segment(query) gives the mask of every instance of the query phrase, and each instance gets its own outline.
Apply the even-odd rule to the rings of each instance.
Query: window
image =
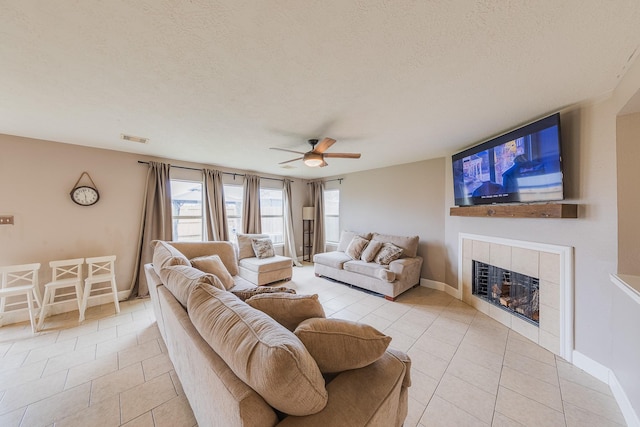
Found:
[[[203,241],[203,213],[202,190],[202,182],[175,180],[171,180],[172,224],[173,240],[178,241]]]
[[[283,193],[283,189],[260,188],[260,202],[261,222],[262,234],[267,234],[274,244],[282,244],[284,240]]]
[[[236,241],[238,233],[242,233],[242,219],[243,197],[243,187],[239,185],[230,185],[224,184],[223,188],[225,199],[225,203],[227,218],[229,239],[232,241]]]
[[[324,190],[324,216],[325,238],[327,242],[338,243],[340,239],[339,208],[339,202],[340,190],[336,189],[332,190]]]

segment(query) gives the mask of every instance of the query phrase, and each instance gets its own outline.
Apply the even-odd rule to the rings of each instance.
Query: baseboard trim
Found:
[[[446,283],[433,280],[429,279],[421,278],[420,281],[420,285],[428,288],[437,290],[442,291],[458,299],[461,299],[461,295],[458,289],[454,288]]]
[[[628,426],[631,427],[640,427],[640,420],[624,390],[618,380],[615,374],[607,367],[593,360],[574,349],[573,354],[573,364],[577,367],[581,369],[600,380],[608,384]]]

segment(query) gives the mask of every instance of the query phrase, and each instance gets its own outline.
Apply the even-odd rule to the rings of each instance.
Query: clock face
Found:
[[[79,205],[84,206],[90,206],[98,202],[99,198],[99,192],[94,188],[86,186],[81,186],[73,189],[71,193],[71,197],[73,201]]]

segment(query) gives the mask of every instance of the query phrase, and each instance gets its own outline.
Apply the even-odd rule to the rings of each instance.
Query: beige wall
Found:
[[[117,254],[116,264],[118,289],[124,291],[130,289],[140,228],[140,218],[147,168],[137,160],[164,160],[126,153],[5,135],[0,136],[0,215],[15,215],[15,225],[0,225],[0,265],[41,262],[40,282],[45,283],[52,276],[48,264],[50,260]],[[81,207],[71,201],[69,193],[83,171],[89,172],[100,193],[100,200],[95,206]],[[302,179],[292,183],[296,245],[301,245],[301,211],[306,189]],[[171,178],[201,180],[201,172],[175,168],[171,168]],[[174,165],[201,168],[205,165],[173,161],[167,161]],[[263,180],[261,185],[282,188],[280,181]],[[225,182],[234,183],[233,176],[225,175]],[[237,177],[235,182],[242,185],[242,177]]]
[[[623,274],[640,275],[640,226],[638,221],[640,210],[640,169],[638,165],[640,158],[640,112],[617,117],[617,151],[618,237],[618,272]]]
[[[425,258],[421,274],[422,278],[443,282],[445,278],[444,266],[447,253],[444,244],[444,218],[442,206],[444,205],[444,177],[445,161],[441,158],[345,175],[341,185],[336,181],[327,183],[326,188],[337,188],[341,189],[340,204],[340,217],[341,229],[365,232],[374,232],[407,236],[418,235],[420,239],[418,254]]]

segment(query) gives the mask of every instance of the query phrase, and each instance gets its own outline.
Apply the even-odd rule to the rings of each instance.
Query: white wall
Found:
[[[442,206],[444,205],[444,159],[440,158],[345,175],[341,185],[335,181],[326,184],[326,188],[339,188],[341,192],[340,199],[340,221],[342,230],[348,230],[409,236],[418,235],[420,239],[418,253],[425,259],[420,277],[441,282],[445,280],[445,259],[447,255],[444,246],[444,218]]]

